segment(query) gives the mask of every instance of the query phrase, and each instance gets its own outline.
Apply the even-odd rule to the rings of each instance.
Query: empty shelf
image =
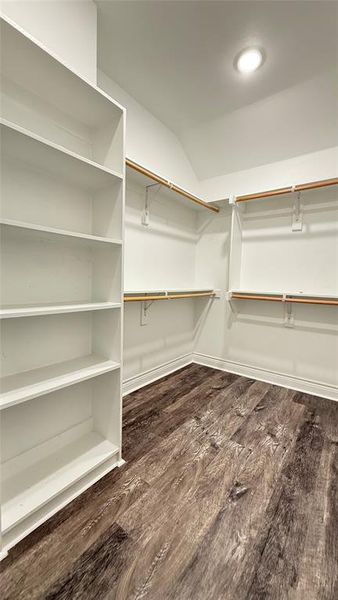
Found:
[[[94,377],[119,368],[119,364],[99,356],[91,355],[82,357],[8,376],[1,378],[0,409],[4,409],[28,400]]]
[[[176,293],[178,294],[185,293],[214,292],[211,288],[168,288],[164,289],[154,288],[149,289],[149,287],[147,290],[143,289],[131,290],[125,290],[123,295],[137,295],[152,294],[150,295],[157,294],[172,294]]]
[[[154,301],[159,300],[169,300],[190,298],[209,297],[213,297],[216,293],[211,289],[180,289],[182,290],[174,289],[169,290],[162,290],[132,291],[124,292],[124,302]]]
[[[122,181],[123,177],[122,174],[117,172],[78,154],[62,146],[33,133],[22,127],[4,119],[0,120],[2,135],[2,152],[35,166],[47,172],[52,173],[59,177],[87,187],[90,189],[98,189],[115,181]]]
[[[8,219],[1,219],[0,223],[2,226],[6,226],[32,234],[38,233],[40,238],[44,236],[47,240],[54,235],[72,239],[73,238],[86,243],[104,243],[120,245],[123,244],[121,240],[98,236],[77,232],[34,224],[32,223],[24,222]]]
[[[248,300],[259,301],[282,302],[321,305],[338,306],[338,297],[334,295],[312,294],[273,292],[267,292],[235,290],[231,290],[229,293],[229,300]]]
[[[90,430],[69,442],[73,431],[68,431],[4,463],[3,468],[5,483],[1,517],[2,521],[2,534],[6,532],[29,516],[97,467],[118,453],[119,448],[98,434]]]
[[[316,190],[322,188],[338,185],[338,178],[332,178],[330,179],[320,180],[283,188],[274,189],[257,193],[244,195],[235,197],[235,202],[244,202],[252,200],[263,199],[269,199],[278,196],[291,194],[297,192],[312,190]]]
[[[69,303],[58,303],[50,304],[28,305],[18,305],[4,306],[0,311],[0,318],[15,318],[33,316],[40,316],[44,315],[68,313],[101,310],[116,308],[120,308],[122,304],[114,302],[73,302]]]

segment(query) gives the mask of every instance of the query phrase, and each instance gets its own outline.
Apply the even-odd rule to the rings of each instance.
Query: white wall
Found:
[[[103,72],[98,70],[98,83],[100,87],[127,108],[126,143],[126,156],[134,161],[183,187],[187,188],[193,193],[198,194],[199,188],[199,183],[182,146],[175,134]]]
[[[64,63],[92,83],[96,83],[97,57],[97,7],[91,0],[69,0],[65,1],[51,0],[2,0],[1,5],[2,13],[35,38]]]
[[[196,127],[184,131],[180,137],[189,158],[199,178],[204,179],[257,167],[263,165],[303,155],[305,153],[316,152],[338,144],[337,99],[337,73],[331,70],[308,80],[213,120],[199,123]]]
[[[229,197],[230,194],[241,195],[287,186],[338,176],[338,146],[315,152],[305,154],[285,160],[269,163],[256,168],[238,171],[220,176],[203,180],[201,184],[201,193],[206,201],[214,201]]]
[[[151,194],[149,203],[150,221],[148,226],[142,225],[141,219],[145,198],[145,189],[127,176],[125,226],[125,289],[129,291],[193,288],[195,283],[195,254],[197,243],[197,213],[182,204],[171,202],[165,193],[156,190]],[[124,378],[130,390],[135,379],[146,371],[151,371],[147,380],[152,377],[152,372],[164,364],[171,368],[172,362],[187,356],[190,357],[193,350],[194,332],[194,304],[191,300],[156,301],[148,308],[148,323],[142,327],[140,320],[142,303],[126,303],[125,309],[124,354]]]
[[[195,274],[195,252],[197,240],[197,213],[181,204],[168,200],[168,195],[156,188],[149,196],[149,203],[150,221],[148,226],[141,225],[141,217],[145,201],[145,189],[127,176],[127,194],[125,221],[126,226],[125,233],[125,290],[151,289],[186,288],[194,286]]]
[[[233,313],[223,294],[221,299],[213,301],[208,312],[203,314],[196,307],[195,322],[196,334],[195,349],[197,360],[252,376],[338,398],[338,315],[335,307],[306,306],[298,305],[293,309],[295,317],[294,328],[284,327],[284,306],[267,302],[237,302]],[[324,192],[308,192],[308,202],[304,193],[304,227],[302,232],[291,232],[291,200],[277,199],[279,210],[261,201],[247,205],[244,215],[254,242],[243,251],[242,288],[272,290],[275,285],[279,291],[294,291],[338,293],[338,200],[336,187]],[[225,197],[231,192],[240,194],[314,180],[336,177],[338,173],[337,149],[331,149],[202,182],[210,199]],[[231,207],[224,207],[221,214],[210,219],[199,242],[196,254],[196,278],[203,278],[207,271],[212,278],[214,287],[227,290],[231,218]]]

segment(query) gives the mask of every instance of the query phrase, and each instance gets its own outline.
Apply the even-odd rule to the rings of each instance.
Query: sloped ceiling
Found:
[[[196,173],[200,179],[247,168],[335,145],[337,141],[336,95],[337,89],[336,77],[338,28],[337,23],[338,6],[337,2],[313,1],[181,1],[162,0],[116,1],[98,1],[98,62],[101,69],[173,131],[182,143]],[[240,75],[234,68],[234,59],[240,50],[253,44],[265,48],[266,60],[260,70],[249,76]]]

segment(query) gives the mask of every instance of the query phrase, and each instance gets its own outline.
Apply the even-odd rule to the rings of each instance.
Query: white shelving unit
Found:
[[[1,138],[2,202],[0,223],[1,231],[1,324],[2,350],[0,407],[1,419],[1,555],[106,473],[123,462],[121,454],[121,387],[123,292],[123,241],[125,156],[124,149],[125,110],[107,95],[61,63],[43,47],[8,20],[1,18],[1,65],[2,103]]]
[[[62,303],[55,304],[55,303],[36,305],[12,305],[0,310],[0,318],[13,318],[29,316],[36,316],[67,313],[92,311],[116,308],[120,308],[122,304],[113,302],[75,302],[70,304]]]
[[[91,244],[99,242],[101,243],[121,245],[123,241],[101,236],[95,236],[87,234],[50,227],[7,219],[1,219],[0,225],[20,229],[28,233],[28,231],[39,233],[39,238],[49,239],[55,235],[62,236],[65,238],[64,242],[68,238],[75,238],[82,241],[82,243]]]

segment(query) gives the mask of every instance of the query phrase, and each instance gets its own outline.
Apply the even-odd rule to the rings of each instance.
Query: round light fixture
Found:
[[[261,50],[257,48],[249,48],[242,51],[238,57],[236,62],[237,68],[241,73],[251,73],[259,68],[263,61],[263,54]]]

